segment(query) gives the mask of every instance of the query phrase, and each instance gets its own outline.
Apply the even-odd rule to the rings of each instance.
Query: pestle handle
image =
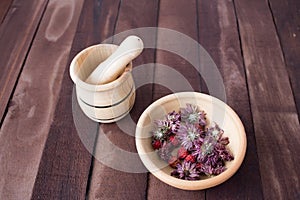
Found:
[[[103,84],[108,83],[114,80],[121,75],[124,71],[127,64],[129,63],[139,55],[142,51],[144,46],[142,41],[139,37],[135,36],[129,36],[122,42],[115,52],[111,55],[103,62],[99,64],[86,80],[87,83],[96,85],[99,84]]]

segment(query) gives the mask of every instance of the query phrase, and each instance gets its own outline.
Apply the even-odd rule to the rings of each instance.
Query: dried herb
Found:
[[[187,104],[186,108],[181,108],[178,113],[174,111],[165,116],[165,119],[155,121],[156,128],[152,132],[152,146],[157,151],[160,158],[168,163],[174,170],[171,175],[178,178],[186,180],[199,180],[202,175],[211,176],[217,175],[226,170],[225,163],[234,159],[233,155],[226,146],[229,144],[229,137],[223,137],[224,131],[215,123],[208,125],[206,118],[206,113],[198,108],[197,106],[191,104]],[[172,152],[177,149],[177,156],[173,156]]]

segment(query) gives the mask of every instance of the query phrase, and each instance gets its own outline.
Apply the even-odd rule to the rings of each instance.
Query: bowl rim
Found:
[[[246,153],[247,143],[246,135],[244,127],[239,117],[232,108],[222,101],[212,96],[198,92],[178,92],[163,97],[155,101],[144,110],[137,123],[135,139],[137,151],[143,163],[148,170],[156,177],[162,181],[172,186],[180,189],[191,190],[200,190],[209,188],[220,184],[224,182],[234,175],[240,167],[244,159]],[[179,99],[182,98],[199,98],[204,100],[208,100],[214,102],[211,104],[217,104],[225,106],[226,111],[235,122],[239,128],[237,132],[239,136],[240,143],[239,147],[239,151],[234,160],[233,159],[234,164],[229,168],[227,170],[216,176],[205,179],[193,181],[184,180],[173,177],[160,170],[151,171],[152,161],[145,154],[149,153],[143,148],[142,143],[142,124],[145,120],[149,113],[159,105],[174,99],[175,98]]]

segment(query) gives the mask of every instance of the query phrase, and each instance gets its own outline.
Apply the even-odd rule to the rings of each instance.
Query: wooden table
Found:
[[[1,121],[0,144],[0,199],[157,199],[300,199],[300,130],[299,123],[300,101],[300,1],[296,0],[188,0],[68,0],[0,0],[0,115]],[[79,130],[86,134],[83,144],[74,121],[74,100],[72,104],[73,84],[69,76],[69,63],[78,52],[92,44],[96,44],[120,32],[141,27],[158,27],[172,29],[184,34],[197,41],[209,52],[222,76],[227,98],[226,102],[237,112],[245,126],[247,137],[247,152],[242,166],[234,176],[224,183],[216,187],[200,191],[184,191],[168,186],[149,173],[129,173],[117,170],[101,163],[90,154],[99,148],[99,135],[105,135],[114,144],[125,151],[136,152],[134,140],[134,126],[126,126],[132,133],[127,135],[117,124],[98,124],[82,116],[81,123],[85,126]],[[159,49],[147,49],[134,62],[134,66],[150,63],[160,63],[171,67],[187,78],[195,91],[209,93],[205,82],[187,60],[173,53]],[[164,74],[159,68],[145,68],[144,77],[135,77],[136,81],[145,77],[151,83],[138,88],[136,92],[136,101],[130,115],[135,122],[147,106],[157,99],[173,92],[162,85],[154,84],[168,79],[168,74]],[[159,34],[153,36],[156,48],[164,42]],[[144,37],[138,31],[134,34]]]

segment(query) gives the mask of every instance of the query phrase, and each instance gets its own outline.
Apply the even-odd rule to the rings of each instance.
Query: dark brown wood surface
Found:
[[[54,112],[54,117],[52,121],[41,159],[38,173],[36,178],[32,195],[32,199],[84,199],[86,195],[86,189],[88,185],[89,171],[91,165],[92,157],[89,152],[93,150],[97,132],[98,124],[90,120],[82,113],[77,104],[72,101],[74,97],[73,90],[73,84],[69,76],[68,66],[73,57],[87,45],[91,45],[92,40],[82,40],[81,36],[78,32],[84,34],[87,30],[85,25],[80,19],[73,44],[68,63],[61,66],[63,78],[61,83],[62,87],[58,99],[56,108]],[[71,1],[72,6],[76,6],[80,14],[83,1],[79,4],[75,1]],[[84,1],[84,4],[90,4],[90,7],[85,6],[82,8],[93,12],[91,1]],[[81,14],[81,20],[84,16],[85,10]],[[66,14],[69,14],[68,9],[65,9]],[[95,13],[99,12],[95,8]],[[86,132],[82,135],[83,130]]]
[[[300,160],[299,152],[300,150],[300,139],[299,135],[300,129],[298,117],[294,100],[279,40],[268,4],[264,1],[236,1],[236,7],[241,39],[242,47],[247,75],[250,100],[255,132],[264,197],[267,199],[296,199],[300,197],[299,188],[299,182],[300,172],[297,167]],[[247,9],[241,10],[246,7],[247,5]],[[288,170],[283,173],[286,168]]]
[[[296,105],[299,117],[300,111],[300,83],[299,79],[300,75],[300,58],[299,54],[300,50],[300,1],[294,0],[281,1],[279,0],[270,0],[270,8],[272,12],[272,16],[274,20],[277,33],[280,40],[280,44],[283,51],[283,55],[291,84]]]
[[[144,169],[144,173],[138,173],[130,172],[130,168],[134,169],[135,162],[130,165],[126,165],[118,170],[115,168],[119,167],[114,165],[106,166],[100,158],[108,156],[112,159],[119,159],[120,152],[131,157],[138,159],[138,154],[136,153],[134,133],[135,127],[138,117],[143,111],[152,101],[152,85],[148,84],[136,89],[136,101],[141,103],[135,105],[129,116],[117,123],[111,124],[100,124],[99,133],[97,144],[95,151],[96,157],[94,161],[93,171],[89,195],[89,199],[117,199],[121,197],[124,199],[144,199],[147,195],[148,176]],[[127,1],[121,1],[119,7],[118,14],[115,25],[114,34],[122,34],[114,37],[114,43],[118,44],[126,37],[130,34],[134,34],[142,38],[145,46],[151,46],[155,40],[144,38],[140,31],[134,29],[144,26],[147,27],[155,27],[157,22],[157,17],[158,1],[141,1],[129,0]],[[154,56],[155,50],[147,49],[133,62],[134,70],[144,63],[154,63]],[[153,69],[144,67],[143,73],[135,73],[135,81],[137,85],[141,85],[146,78],[151,84],[153,77]],[[120,150],[111,150],[111,148],[102,148],[106,145],[102,142],[103,137],[108,138],[116,148],[120,148]],[[128,30],[132,30],[128,33],[121,33]],[[144,166],[138,160],[140,166]],[[118,165],[122,166],[122,162]],[[128,157],[124,159],[130,159]]]
[[[190,90],[200,91],[200,77],[197,71],[188,61],[176,54],[161,49],[171,46],[169,41],[176,38],[171,37],[167,32],[159,31],[157,37],[156,61],[157,65],[155,69],[154,81],[153,98],[152,100],[154,101],[168,94]],[[197,41],[197,11],[196,0],[187,4],[185,0],[166,0],[164,1],[160,1],[159,11],[158,26],[160,28],[165,28],[179,32]],[[205,191],[184,191],[170,186],[159,180],[151,174],[149,176],[148,199],[154,200],[157,199],[205,199]],[[174,71],[176,70],[183,76],[181,80],[186,80],[192,87],[180,87],[184,84],[176,77]],[[197,56],[197,52],[192,51],[186,46],[182,45],[182,53],[189,52]],[[163,67],[160,66],[161,64],[167,66],[168,71]],[[186,25],[188,21],[189,26]],[[181,14],[178,14],[179,10]],[[174,49],[176,49],[175,45]]]
[[[119,0],[112,1],[104,1],[99,4],[92,3],[92,1],[88,2],[85,2],[83,9],[82,14],[81,20],[78,27],[82,32],[87,34],[82,34],[82,36],[78,42],[78,46],[82,43],[88,45],[87,40],[90,44],[95,43],[99,43],[113,35],[118,14],[120,2]],[[102,184],[100,187],[99,179],[101,178],[98,173],[99,168],[96,166],[100,165],[96,159],[92,158],[91,162],[90,173],[90,177],[88,185],[86,192],[86,199],[100,199],[103,195],[98,191],[102,189]],[[94,145],[97,147],[97,137]],[[93,150],[93,155],[95,155],[96,149]],[[92,15],[94,23],[90,20]],[[112,185],[107,184],[108,188]],[[97,134],[99,131],[99,125],[98,127]],[[86,35],[90,35],[90,37],[86,37]],[[77,38],[79,35],[77,33]]]
[[[40,21],[45,8],[47,4],[47,0],[35,1],[31,3],[27,3],[21,0],[16,0],[12,2],[12,3],[0,28],[0,58],[1,62],[0,69],[0,122],[2,122],[10,98],[16,83],[17,78],[23,66],[32,41]]]
[[[214,0],[209,2],[204,0],[199,2],[198,6],[199,20],[199,42],[208,52],[216,63],[222,75],[225,87],[227,104],[233,108],[242,120],[247,134],[247,153],[244,161],[238,173],[225,183],[224,184],[211,189],[207,190],[206,195],[206,199],[262,199],[263,197],[260,173],[255,138],[251,116],[251,111],[248,94],[247,87],[244,64],[240,46],[239,35],[235,15],[235,10],[233,2],[227,1],[220,1]]]
[[[20,0],[0,0],[0,126],[0,199],[262,199],[300,199],[300,173],[297,168],[300,160],[300,128],[299,124],[300,98],[299,71],[300,57],[300,3],[296,0],[237,0],[229,1],[142,0],[44,0],[40,1]],[[247,136],[247,152],[242,165],[236,174],[223,184],[209,189],[198,191],[187,191],[176,189],[167,185],[156,178],[144,168],[136,153],[134,133],[137,120],[146,107],[157,99],[172,92],[187,91],[199,91],[215,95],[223,100],[235,110],[240,117],[245,127]],[[119,44],[129,34],[139,35],[144,41],[146,49],[133,63],[134,67],[133,73],[136,84],[136,101],[130,115],[116,123],[108,124],[100,124],[91,121],[83,114],[77,103],[72,82],[69,76],[69,64],[75,55],[88,46],[102,42]],[[217,80],[216,77],[204,77],[209,65],[203,57],[203,49],[192,44],[199,42],[211,56],[221,76],[224,87],[211,88],[211,80]],[[120,160],[120,164],[116,165],[104,163],[107,156],[111,159]],[[225,92],[226,96],[218,95],[213,89]],[[124,158],[119,158],[120,151]],[[131,167],[129,162],[135,162]]]
[[[1,128],[0,147],[1,166],[0,164],[1,188],[0,199],[28,199],[31,197],[43,150],[54,114],[65,68],[67,62],[80,13],[82,1],[75,4],[65,1],[51,1],[47,6],[47,10],[44,15],[29,52],[13,96],[7,109],[7,113]],[[58,17],[60,12],[60,16],[67,19],[63,27]]]
[[[0,1],[0,24],[1,24],[7,13],[10,6],[12,2],[12,0],[4,0]]]

